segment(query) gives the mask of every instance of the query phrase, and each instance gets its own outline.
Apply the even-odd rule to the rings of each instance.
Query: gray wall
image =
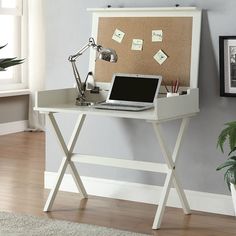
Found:
[[[216,148],[217,137],[225,122],[235,120],[236,116],[235,103],[235,98],[219,98],[218,48],[218,35],[234,35],[236,31],[235,17],[236,1],[232,0],[223,1],[219,0],[198,0],[186,1],[182,0],[177,2],[182,6],[196,6],[203,9],[199,82],[200,94],[200,113],[192,119],[180,153],[181,157],[178,164],[178,172],[185,189],[215,193],[228,194],[223,178],[223,174],[215,171],[217,165],[223,161],[224,157]],[[47,89],[71,87],[74,83],[71,68],[67,60],[68,56],[73,53],[86,43],[91,31],[91,14],[85,11],[89,7],[105,7],[109,4],[115,7],[151,7],[174,6],[177,1],[165,0],[156,1],[152,0],[138,1],[131,0],[121,1],[113,0],[107,1],[57,0],[45,1],[46,40],[46,60]],[[151,125],[138,120],[121,119],[94,117],[89,117],[78,141],[77,151],[88,154],[93,154],[153,161],[163,161]],[[138,172],[81,165],[79,169],[82,175],[93,176],[152,184],[161,184],[163,180],[162,176]],[[56,171],[59,166],[61,154],[50,128],[48,128],[47,136],[46,171]],[[58,115],[59,123],[67,141],[76,117],[69,115]],[[179,122],[164,124],[167,134],[165,138],[169,139],[172,147],[174,143]],[[87,71],[88,55],[83,55],[83,59],[78,62],[83,77]]]
[[[17,121],[28,120],[28,112],[29,100],[29,96],[27,95],[21,95],[21,96],[1,97],[0,100],[0,124],[3,123],[13,122]]]

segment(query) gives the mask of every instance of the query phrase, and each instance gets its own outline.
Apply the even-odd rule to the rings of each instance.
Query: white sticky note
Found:
[[[141,51],[143,47],[143,40],[141,39],[133,39],[132,43],[131,50],[136,50]]]
[[[118,29],[116,29],[113,34],[112,39],[115,41],[119,43],[121,43],[124,37],[125,33]]]
[[[162,50],[159,50],[154,56],[154,58],[160,65],[164,63],[168,57]]]
[[[163,38],[163,31],[161,30],[152,30],[152,42],[162,42]]]

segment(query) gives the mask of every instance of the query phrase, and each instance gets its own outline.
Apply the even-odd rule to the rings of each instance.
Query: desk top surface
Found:
[[[73,114],[96,115],[114,117],[124,118],[139,119],[158,122],[160,121],[176,119],[192,116],[199,112],[198,103],[198,89],[193,89],[188,95],[168,98],[161,98],[156,100],[154,108],[142,111],[129,111],[113,110],[97,109],[93,107],[83,106],[79,106],[75,105],[76,91],[73,87],[68,89],[50,90],[40,91],[36,93],[35,105],[34,109],[42,113],[69,113]],[[102,92],[98,96],[103,96]],[[103,97],[99,99],[103,99]]]
[[[155,120],[157,119],[156,115],[155,110],[154,108],[142,111],[127,111],[113,110],[97,109],[92,107],[82,106],[76,106],[75,104],[71,103],[66,103],[62,104],[56,104],[52,106],[44,107],[35,107],[34,109],[43,113],[53,112],[58,113],[68,113],[81,114],[98,115],[114,117],[127,118],[139,119],[150,120]]]

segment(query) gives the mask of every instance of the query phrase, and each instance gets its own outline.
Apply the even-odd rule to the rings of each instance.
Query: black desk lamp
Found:
[[[78,93],[79,93],[78,96],[76,104],[79,105],[83,106],[84,105],[89,105],[88,101],[87,103],[86,101],[85,94],[86,86],[86,82],[82,82],[77,68],[76,63],[77,58],[83,54],[87,49],[91,47],[96,50],[98,54],[97,55],[96,60],[99,59],[114,63],[116,63],[118,59],[118,57],[114,49],[108,48],[104,48],[100,45],[97,45],[92,37],[90,37],[89,40],[89,42],[79,50],[76,54],[69,56],[68,60],[71,62],[74,75],[76,82]]]

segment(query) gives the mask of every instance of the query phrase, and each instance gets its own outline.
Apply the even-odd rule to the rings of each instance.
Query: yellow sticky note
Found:
[[[141,39],[133,39],[132,43],[131,50],[136,50],[141,51],[143,47],[143,40]]]
[[[116,29],[113,34],[112,39],[115,41],[119,43],[121,43],[124,37],[125,33],[118,29]]]
[[[152,30],[152,42],[162,42],[163,38],[163,31],[161,30]]]
[[[154,55],[154,59],[161,65],[165,62],[168,57],[162,50],[160,50]]]

